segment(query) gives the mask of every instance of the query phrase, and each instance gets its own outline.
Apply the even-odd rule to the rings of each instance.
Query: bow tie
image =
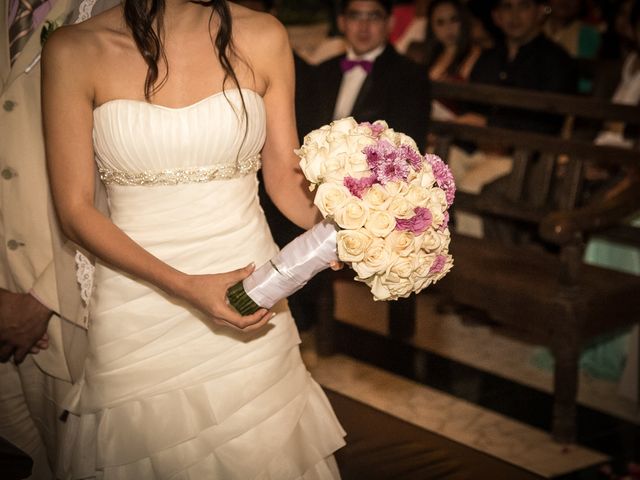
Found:
[[[344,57],[340,62],[341,70],[342,68],[343,73],[348,71],[357,66],[360,66],[367,74],[371,73],[373,66],[373,62],[366,60],[350,60]]]

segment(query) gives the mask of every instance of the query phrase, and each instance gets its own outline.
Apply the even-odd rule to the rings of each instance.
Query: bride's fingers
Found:
[[[242,268],[232,271],[228,272],[226,280],[227,284],[227,287],[230,287],[241,281],[250,275],[255,269],[255,263],[252,262],[248,265]]]
[[[265,325],[275,314],[265,309],[261,309],[251,315],[243,316],[230,309],[229,310],[230,315],[219,315],[213,318],[219,324],[228,326],[240,331],[246,332],[258,329]]]
[[[331,261],[329,265],[332,270],[336,271],[340,270],[344,267],[344,263],[340,261]]]

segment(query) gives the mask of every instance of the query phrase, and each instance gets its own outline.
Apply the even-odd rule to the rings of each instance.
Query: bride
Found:
[[[256,170],[262,165],[266,188],[277,207],[291,220],[307,229],[320,218],[305,192],[293,150],[296,146],[293,106],[293,64],[285,30],[274,18],[225,1],[127,0],[121,5],[76,26],[59,28],[46,43],[43,55],[43,103],[48,167],[57,213],[67,237],[97,257],[92,285],[83,285],[90,308],[89,349],[84,374],[65,403],[69,413],[57,471],[60,478],[137,479],[315,479],[340,478],[332,453],[344,444],[344,434],[321,388],[309,377],[298,352],[299,337],[285,303],[243,318],[225,303],[226,289],[250,274],[254,267],[267,261],[277,251],[257,199]],[[108,189],[109,216],[103,215],[93,206],[96,172]]]

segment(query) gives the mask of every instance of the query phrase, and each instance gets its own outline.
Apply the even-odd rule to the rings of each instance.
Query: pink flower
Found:
[[[410,231],[415,235],[419,235],[432,225],[432,213],[426,208],[420,207],[416,207],[414,216],[409,219],[396,219],[396,229]]]
[[[406,161],[408,161],[412,168],[417,172],[421,170],[423,162],[423,157],[410,146],[408,145],[401,145],[399,148],[401,154]]]
[[[441,254],[437,255],[433,263],[430,268],[429,273],[440,273],[443,269],[446,263],[447,257],[448,256]]]
[[[367,146],[363,151],[367,157],[367,162],[377,181],[383,185],[391,181],[398,180],[406,181],[409,173],[409,165],[402,155],[402,151],[386,140],[382,140],[373,145]]]
[[[375,176],[365,177],[358,179],[348,176],[343,179],[344,186],[349,190],[351,194],[359,198],[362,198],[363,193],[375,183],[377,182]]]
[[[449,168],[437,155],[427,154],[425,158],[431,165],[436,182],[439,187],[444,190],[448,206],[451,206],[454,200],[456,187],[454,179]]]
[[[445,210],[444,214],[444,218],[442,223],[439,228],[440,231],[445,231],[448,226],[448,224],[450,220],[449,212]]]
[[[385,129],[385,126],[382,124],[377,122],[373,123],[367,122],[361,122],[360,125],[363,126],[369,127],[371,129],[372,133],[375,137],[379,137]]]

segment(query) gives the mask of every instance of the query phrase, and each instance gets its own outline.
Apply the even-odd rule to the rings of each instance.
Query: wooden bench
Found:
[[[446,160],[454,141],[485,143],[511,149],[514,168],[505,180],[506,189],[499,195],[458,193],[453,208],[478,214],[485,218],[512,221],[537,233],[539,241],[508,245],[452,233],[451,250],[454,257],[454,269],[435,287],[468,313],[479,319],[489,319],[496,328],[525,341],[549,347],[555,359],[554,388],[553,437],[560,442],[575,441],[576,399],[579,355],[586,344],[598,337],[632,325],[640,320],[640,278],[607,269],[583,264],[585,241],[594,233],[640,247],[640,231],[623,224],[626,217],[640,210],[640,151],[607,146],[596,146],[590,141],[495,128],[485,128],[433,121],[431,129],[438,137],[434,152]],[[639,125],[640,109],[633,107],[615,105],[595,99],[477,85],[433,83],[433,98],[457,102],[469,102],[519,108],[560,115],[569,119],[577,117],[600,121],[614,120]],[[587,164],[628,169],[625,181],[584,201],[582,191],[586,184],[585,173]],[[391,310],[389,321],[401,325],[395,330],[411,336],[415,319],[409,306],[405,315]],[[323,352],[331,352],[331,315],[327,311],[319,330]]]
[[[608,269],[587,265],[583,261],[585,242],[594,233],[640,247],[640,231],[624,224],[624,220],[640,210],[640,150],[595,145],[590,141],[494,128],[478,128],[443,122],[433,122],[432,129],[439,137],[434,151],[446,160],[452,143],[456,140],[486,142],[510,149],[513,153],[513,169],[506,179],[501,194],[459,194],[454,208],[476,213],[487,219],[505,219],[537,232],[541,241],[507,245],[480,238],[472,238],[453,233],[451,246],[456,266],[438,287],[459,304],[485,315],[512,336],[550,348],[555,360],[554,389],[553,436],[560,442],[574,441],[579,356],[584,346],[599,336],[617,331],[640,321],[640,278]],[[640,109],[587,98],[476,85],[435,84],[434,97],[452,100],[482,103],[561,115],[571,122],[577,117],[603,121],[619,121],[636,125],[640,123]],[[582,194],[587,180],[584,172],[596,165],[626,171],[626,176],[619,182],[585,199]]]

